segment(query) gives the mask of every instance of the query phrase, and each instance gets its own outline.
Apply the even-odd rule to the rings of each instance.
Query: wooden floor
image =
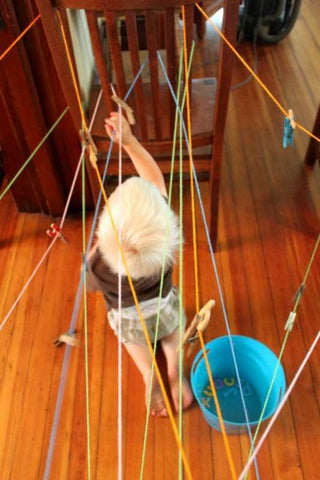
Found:
[[[302,132],[296,132],[294,148],[282,149],[282,116],[256,83],[252,81],[242,88],[234,90],[230,100],[222,180],[217,262],[232,332],[257,338],[278,354],[284,334],[284,327],[296,291],[302,279],[320,228],[320,167],[306,170],[303,161],[308,139]],[[0,480],[35,480],[43,476],[64,351],[64,347],[55,348],[52,343],[58,335],[68,329],[77,287],[81,257],[81,220],[69,217],[64,230],[70,244],[57,243],[0,334]],[[318,346],[258,456],[260,478],[264,480],[317,480],[320,472],[320,358]],[[318,0],[305,0],[302,4],[301,14],[291,36],[273,48],[258,47],[258,73],[286,108],[293,108],[299,122],[310,129],[318,107],[320,68],[320,6]],[[91,293],[88,300],[92,479],[117,479],[117,342],[106,322],[102,297]],[[8,195],[0,204],[0,322],[4,317],[49,243],[45,232],[52,218],[18,213]],[[82,347],[73,350],[52,464],[51,479],[83,480],[87,478],[83,326],[81,318],[77,328]],[[208,426],[195,404],[184,416],[184,446],[194,480],[229,480],[230,476],[221,434]],[[133,364],[124,352],[123,367],[123,455],[123,478],[130,480],[139,478],[145,415],[143,384]],[[320,308],[320,252],[317,253],[298,314],[296,324],[288,342],[283,362],[289,384],[319,328]],[[178,479],[178,452],[169,420],[151,418],[144,479]],[[185,189],[185,307],[190,320],[195,309],[191,240],[190,199],[187,183]],[[218,296],[202,223],[198,211],[199,259],[202,302]],[[213,36],[210,28],[195,60],[198,74],[211,75],[217,46],[208,46]],[[237,473],[241,471],[249,450],[248,437],[244,435],[228,437]],[[220,301],[206,336],[207,340],[226,334]],[[236,60],[233,83],[240,81],[248,75]],[[251,45],[242,45],[241,52],[252,63]],[[208,199],[208,185],[202,182],[201,189],[204,202]],[[178,201],[175,189],[175,207]]]

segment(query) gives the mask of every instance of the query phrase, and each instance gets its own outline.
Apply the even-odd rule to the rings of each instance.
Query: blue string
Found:
[[[67,377],[70,360],[71,346],[67,344],[65,348],[65,352],[62,366],[62,370],[60,380],[55,409],[49,444],[46,462],[46,466],[43,478],[45,480],[49,480],[50,473],[58,426],[60,420],[62,403],[64,395],[64,390]],[[87,255],[90,251],[94,235],[94,231],[98,216],[102,195],[100,191],[96,207],[86,253],[83,262],[83,269],[80,278],[70,324],[69,330],[74,332],[78,316],[82,295],[84,280],[84,276],[86,273],[87,259]],[[113,141],[111,139],[103,178],[103,183],[104,183],[113,145]]]
[[[66,345],[62,368],[54,415],[49,444],[46,461],[45,471],[43,477],[44,480],[49,480],[57,432],[61,414],[61,410],[64,393],[65,385],[67,377],[70,360],[71,349],[71,345]],[[71,319],[69,331],[74,331],[76,326],[82,295],[84,281],[84,277],[86,273],[87,263],[87,257],[92,245],[102,197],[102,191],[100,190],[95,211],[86,251],[83,261],[83,268],[81,274]],[[148,62],[148,57],[141,66],[124,99],[126,101],[133,89],[144,68]],[[102,181],[103,185],[105,183],[107,171],[114,141],[111,139],[107,156],[105,168],[103,174]]]
[[[195,168],[192,164],[194,179],[201,211],[210,253],[211,257],[219,293],[220,299],[222,306],[223,314],[228,335],[233,360],[240,392],[241,399],[245,416],[247,428],[251,444],[253,447],[253,439],[251,430],[249,424],[249,419],[241,383],[240,376],[231,334],[228,318],[221,286],[215,258],[212,247],[209,230],[204,209],[200,191]],[[160,54],[161,53],[157,52],[158,58],[163,71],[172,96],[181,117],[184,134],[188,151],[189,151],[189,146],[188,137],[182,113],[179,106],[174,92],[166,71]],[[255,458],[255,468],[257,479],[260,480],[257,462]]]

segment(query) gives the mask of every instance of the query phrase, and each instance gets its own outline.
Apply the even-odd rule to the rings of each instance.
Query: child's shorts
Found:
[[[176,330],[179,326],[179,295],[176,287],[172,287],[172,289],[166,298],[161,300],[160,316],[158,332],[158,340],[168,336]],[[121,321],[122,327],[122,342],[135,344],[146,345],[145,335],[137,312],[136,305],[122,309]],[[154,343],[155,335],[159,299],[156,298],[139,303],[141,310],[151,342]],[[117,336],[119,335],[119,322],[120,316],[118,310],[112,309],[108,313],[109,324]],[[185,314],[183,310],[182,320],[184,328],[186,321]]]

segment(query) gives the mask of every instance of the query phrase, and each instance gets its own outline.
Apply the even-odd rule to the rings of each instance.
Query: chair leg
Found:
[[[320,143],[315,140],[311,138],[310,139],[305,158],[305,162],[307,165],[314,166],[317,157],[320,164]],[[320,106],[319,106],[312,133],[317,136],[319,136],[320,134]]]
[[[206,21],[204,17],[200,11],[195,7],[194,14],[194,19],[196,26],[196,30],[198,39],[201,40],[203,39],[206,31]],[[199,4],[202,8],[203,6],[203,2],[200,1]]]
[[[89,184],[94,203],[94,205],[96,205],[98,200],[100,189],[100,185],[96,174],[90,162],[88,153],[87,150],[85,154],[87,156],[85,157],[86,163],[86,171],[88,176]]]
[[[220,184],[220,172],[216,177],[212,177],[210,181],[210,213],[209,222],[211,244],[214,252],[218,251],[217,250],[218,231],[219,209]],[[221,166],[221,161],[217,161]]]
[[[213,135],[212,158],[210,176],[210,233],[213,247],[215,251],[217,247],[217,236],[219,201],[220,179],[224,136],[228,103],[231,83],[232,71],[234,54],[226,44],[221,40],[218,81],[218,87],[216,95],[213,130]],[[224,5],[223,33],[234,46],[236,39],[236,34],[238,23],[239,0],[225,0]]]
[[[214,146],[213,149],[213,155],[212,159],[210,176],[209,199],[209,223],[211,244],[214,252],[218,251],[217,250],[218,240],[218,220],[219,212],[220,190],[220,183],[222,163],[222,146],[220,149],[218,145],[218,147],[214,153]]]

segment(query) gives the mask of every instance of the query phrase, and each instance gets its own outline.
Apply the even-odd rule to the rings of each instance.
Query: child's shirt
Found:
[[[107,309],[118,309],[118,275],[113,273],[103,258],[98,248],[88,261],[87,274],[87,285],[89,290],[100,290],[103,294],[107,305]],[[142,277],[132,281],[136,292],[139,303],[152,299],[158,298],[161,278],[161,270],[158,275],[153,277]],[[121,305],[125,308],[134,305],[134,301],[127,276],[121,277],[122,299]],[[162,298],[167,297],[172,288],[172,277],[173,267],[169,267],[164,275]]]

